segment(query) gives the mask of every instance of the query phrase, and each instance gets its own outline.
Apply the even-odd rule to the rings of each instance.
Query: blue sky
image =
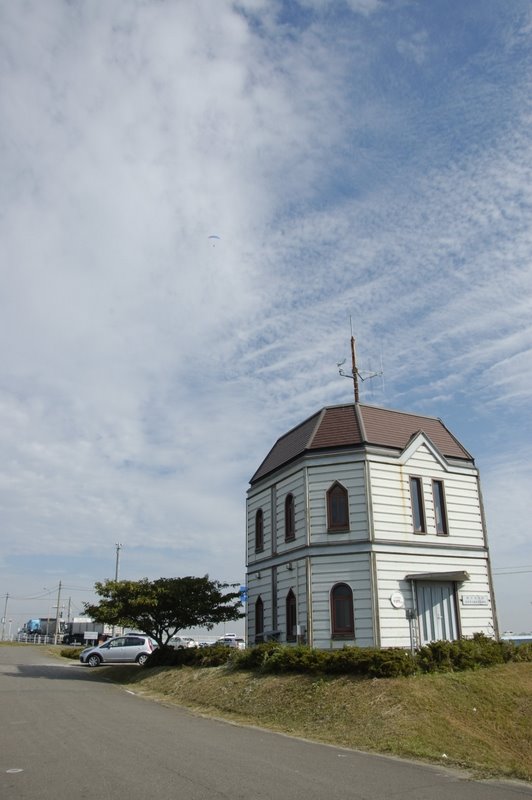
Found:
[[[363,384],[362,401],[440,417],[475,457],[481,472],[501,629],[532,630],[532,547],[530,533],[532,355],[531,104],[532,10],[528,1],[303,0],[289,3],[272,0],[118,0],[114,2],[0,1],[1,160],[0,225],[2,292],[0,296],[0,604],[9,593],[8,616],[15,627],[31,616],[45,615],[60,582],[77,613],[97,580],[114,575],[116,542],[122,542],[120,573],[127,578],[196,574],[237,582],[244,581],[244,513],[247,482],[277,437],[326,404],[350,402],[352,385],[338,375],[336,363],[348,355],[351,316],[361,368],[384,369],[384,378]]]

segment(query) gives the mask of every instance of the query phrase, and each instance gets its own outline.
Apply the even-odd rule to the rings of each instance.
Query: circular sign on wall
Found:
[[[404,608],[405,602],[403,595],[399,592],[393,592],[389,598],[391,603],[394,608],[399,609]]]

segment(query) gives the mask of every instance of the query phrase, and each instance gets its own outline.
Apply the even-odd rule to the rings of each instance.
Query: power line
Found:
[[[498,575],[502,575],[523,574],[532,572],[532,566],[517,568],[513,567],[494,569],[492,574]]]

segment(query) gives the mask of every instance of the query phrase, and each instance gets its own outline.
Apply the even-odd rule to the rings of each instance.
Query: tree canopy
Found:
[[[196,627],[212,628],[215,624],[238,619],[244,616],[239,591],[235,591],[236,584],[229,584],[210,579],[206,576],[200,577],[161,578],[151,581],[146,578],[137,581],[121,580],[107,580],[95,583],[95,592],[102,598],[98,604],[85,604],[85,611],[96,621],[108,624],[134,628],[154,638],[160,646],[166,645],[171,637],[180,630]]]

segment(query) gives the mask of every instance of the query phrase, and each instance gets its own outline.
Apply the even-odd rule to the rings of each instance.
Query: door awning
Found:
[[[405,576],[405,580],[422,581],[444,581],[463,582],[469,580],[470,577],[467,571],[461,570],[463,571],[438,572],[434,572],[411,574]]]

